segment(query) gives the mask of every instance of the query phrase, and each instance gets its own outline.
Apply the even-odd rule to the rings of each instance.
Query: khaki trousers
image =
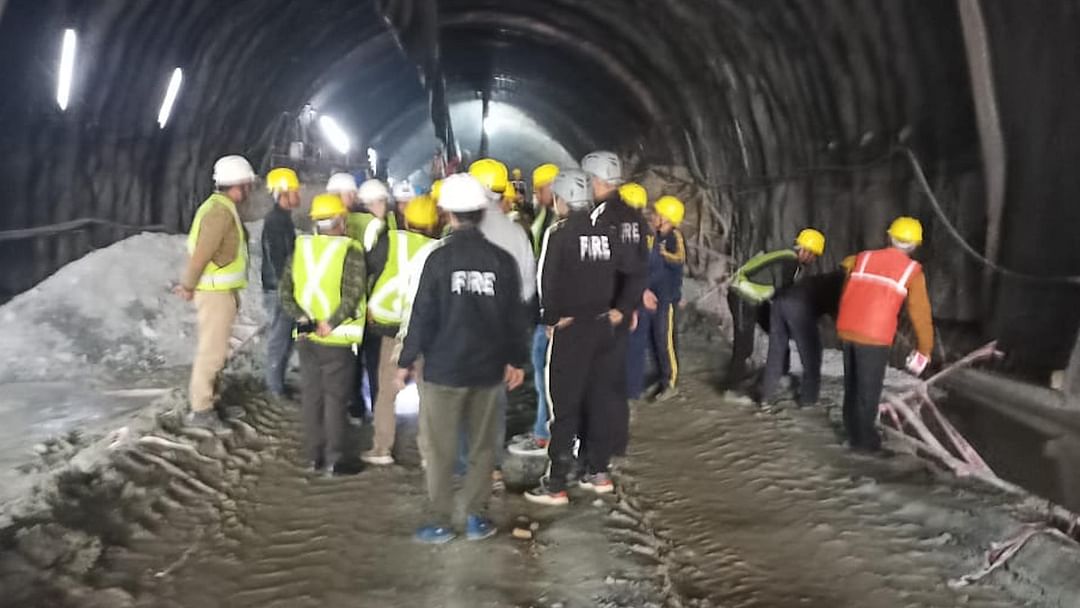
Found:
[[[398,341],[392,337],[381,337],[373,335],[372,338],[377,338],[381,340],[377,382],[379,388],[375,402],[373,406],[374,425],[373,452],[378,456],[390,455],[394,447],[396,431],[396,419],[395,402],[398,392],[395,386],[395,380],[397,369],[397,347]]]
[[[191,409],[195,412],[203,412],[213,409],[215,398],[215,385],[217,376],[224,367],[229,353],[232,328],[237,312],[239,301],[238,294],[233,291],[197,291],[194,296],[197,313],[197,346],[193,362],[189,390]]]

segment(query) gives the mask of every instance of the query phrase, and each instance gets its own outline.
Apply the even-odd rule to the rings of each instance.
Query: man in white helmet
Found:
[[[257,177],[249,162],[241,156],[231,155],[220,158],[215,164],[213,174],[215,190],[197,210],[187,242],[189,258],[179,283],[173,291],[180,297],[195,302],[197,310],[198,341],[193,363],[189,392],[191,409],[187,418],[188,424],[216,431],[229,431],[215,411],[215,380],[227,361],[232,327],[239,305],[239,291],[246,287],[249,261],[247,235],[237,209],[250,195]]]
[[[359,232],[350,229],[350,235],[355,239],[360,240],[366,250],[371,251],[380,236],[386,229],[397,230],[400,223],[394,210],[393,198],[385,183],[376,179],[368,179],[360,186],[358,194],[360,202],[366,209],[370,217]]]

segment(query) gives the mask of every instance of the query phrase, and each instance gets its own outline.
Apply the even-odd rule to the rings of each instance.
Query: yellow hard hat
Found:
[[[515,167],[512,171],[511,173],[515,181],[520,181],[522,178],[522,170],[519,168]]]
[[[336,194],[325,193],[316,196],[312,202],[310,213],[311,220],[323,220],[347,214],[348,211],[340,196]]]
[[[508,170],[504,164],[496,160],[488,158],[484,158],[476,161],[469,167],[469,174],[475,178],[487,189],[492,192],[501,193],[505,191],[508,181]]]
[[[655,202],[655,211],[660,217],[665,219],[674,225],[679,225],[683,220],[685,213],[685,206],[678,198],[671,196],[663,196]]]
[[[905,216],[897,218],[891,225],[888,231],[889,235],[898,241],[915,245],[921,245],[923,238],[923,228],[921,224],[917,219]]]
[[[541,188],[552,183],[559,173],[559,169],[555,164],[548,163],[540,166],[535,169],[533,173],[533,186],[534,190]]]
[[[430,192],[430,197],[436,202],[438,201],[441,191],[442,183],[442,179],[433,182]]]
[[[643,209],[647,204],[648,195],[646,189],[639,184],[630,182],[620,186],[619,193],[623,201],[629,206],[635,209]]]
[[[826,239],[823,233],[813,228],[805,228],[798,235],[795,242],[797,246],[817,256],[823,255],[825,248]]]
[[[409,225],[421,228],[430,228],[436,225],[438,218],[438,214],[435,201],[430,195],[421,195],[409,201],[404,210],[404,216]]]
[[[272,170],[267,174],[267,189],[275,195],[287,191],[298,191],[300,187],[299,179],[295,171],[289,168],[280,167]]]
[[[503,193],[503,198],[511,202],[516,201],[517,193],[513,182],[508,182],[508,183]]]

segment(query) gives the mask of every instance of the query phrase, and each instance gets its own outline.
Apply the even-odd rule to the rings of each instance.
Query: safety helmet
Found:
[[[379,201],[388,201],[390,198],[390,193],[388,188],[382,181],[375,179],[370,179],[363,182],[358,189],[358,197],[363,203],[368,204]]]
[[[904,216],[894,220],[888,231],[889,236],[898,241],[914,245],[921,245],[923,238],[923,228],[918,219]]]
[[[648,195],[644,187],[639,184],[631,182],[623,185],[619,188],[619,192],[620,196],[625,203],[632,208],[637,209],[643,209],[647,204]]]
[[[356,192],[358,188],[356,180],[354,176],[348,173],[341,173],[332,174],[327,183],[326,191],[332,193],[341,194],[349,192]]]
[[[416,194],[411,184],[408,180],[402,180],[402,181],[395,183],[393,187],[393,198],[397,201],[408,201],[415,198]]]
[[[267,175],[267,189],[276,196],[282,192],[291,191],[298,191],[300,186],[299,180],[295,171],[289,168],[278,167],[272,170]]]
[[[228,187],[252,183],[258,179],[251,165],[242,155],[227,155],[217,160],[214,165],[213,172],[214,185]]]
[[[317,221],[328,219],[347,214],[348,211],[343,201],[339,195],[331,193],[318,194],[313,200],[310,211],[310,218]]]
[[[515,167],[511,172],[512,177],[516,181],[522,180],[523,173],[520,168]]]
[[[802,249],[817,256],[824,255],[826,239],[823,233],[813,228],[806,228],[799,233],[796,239],[795,244]]]
[[[678,225],[682,223],[685,213],[685,206],[679,199],[673,196],[663,196],[655,202],[655,211],[661,218],[665,219],[674,225]]]
[[[555,164],[548,163],[538,166],[533,172],[533,188],[536,190],[552,183],[559,173],[559,169]]]
[[[561,170],[552,183],[552,191],[555,196],[562,200],[571,208],[579,209],[592,203],[592,191],[589,178],[583,171],[575,169]]]
[[[622,165],[618,156],[613,152],[601,150],[593,152],[585,156],[581,162],[581,168],[585,173],[598,178],[610,184],[618,184],[622,182]]]
[[[468,212],[481,210],[487,208],[487,189],[478,179],[468,174],[454,174],[443,180],[438,206],[449,212]]]
[[[434,181],[431,187],[430,195],[433,200],[437,203],[439,199],[441,191],[442,179]]]
[[[495,193],[500,193],[505,191],[508,181],[508,170],[504,164],[496,160],[489,158],[485,158],[476,161],[471,164],[469,170],[469,174],[475,178],[489,191]]]
[[[438,218],[438,214],[435,201],[428,195],[421,195],[412,199],[406,206],[404,212],[404,217],[409,224],[420,228],[430,228],[436,225]]]
[[[503,193],[503,198],[508,201],[512,203],[516,200],[518,194],[513,181],[509,181]]]

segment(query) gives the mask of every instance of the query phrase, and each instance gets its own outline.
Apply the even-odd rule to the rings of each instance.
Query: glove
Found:
[[[911,374],[917,377],[922,375],[931,360],[925,355],[917,351],[913,351],[906,359],[906,368]]]

